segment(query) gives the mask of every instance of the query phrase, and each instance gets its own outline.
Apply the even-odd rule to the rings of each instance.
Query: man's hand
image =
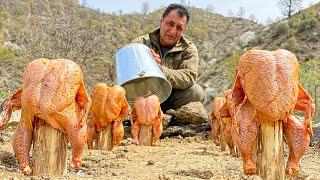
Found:
[[[156,63],[160,65],[161,64],[161,60],[159,54],[155,53],[156,52],[152,49],[150,49],[152,55],[154,60],[156,61]]]

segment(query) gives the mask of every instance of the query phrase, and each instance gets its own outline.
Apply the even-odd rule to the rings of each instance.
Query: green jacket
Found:
[[[169,50],[166,54],[162,54],[160,48],[159,35],[160,37],[160,30],[159,28],[154,31],[148,34],[141,36],[137,38],[132,41],[134,43],[141,43],[146,45],[160,55],[161,61],[161,67],[166,77],[171,84],[173,89],[185,89],[192,86],[195,82],[197,78],[198,72],[198,61],[199,61],[197,48],[193,43],[189,41],[184,37],[183,37],[177,42],[173,48]]]

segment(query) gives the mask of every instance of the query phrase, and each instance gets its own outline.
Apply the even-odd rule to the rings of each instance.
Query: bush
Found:
[[[14,54],[11,50],[6,48],[0,47],[0,61],[4,59],[9,59],[15,56]]]
[[[301,65],[301,74],[300,79],[301,83],[307,92],[310,94],[314,101],[316,106],[315,120],[313,121],[319,122],[319,120],[320,104],[320,61],[314,60],[310,60],[302,64]]]
[[[286,49],[292,51],[296,51],[297,49],[298,44],[295,36],[293,36],[289,38],[287,42]]]
[[[289,32],[289,26],[288,21],[281,21],[280,24],[279,22],[275,28],[275,33],[274,31],[275,36],[278,36],[286,34]]]
[[[241,59],[241,54],[239,52],[235,52],[237,53],[234,53],[226,59],[227,63],[227,79],[229,83],[230,81],[232,85],[233,82],[236,74],[236,69],[239,63],[240,57]]]
[[[4,99],[8,96],[8,92],[4,90],[4,89],[0,87],[0,99]]]
[[[299,32],[301,32],[306,31],[310,29],[317,28],[320,26],[320,18],[318,12],[318,10],[314,8],[310,8],[307,12],[303,13],[304,14],[297,15],[290,19],[289,22],[290,27],[295,29]]]

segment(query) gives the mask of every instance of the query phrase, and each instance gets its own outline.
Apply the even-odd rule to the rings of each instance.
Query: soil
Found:
[[[247,176],[243,174],[242,166],[242,162],[240,158],[230,156],[228,151],[221,151],[219,147],[214,145],[213,141],[209,136],[209,131],[200,132],[187,137],[179,135],[175,136],[167,136],[162,138],[157,147],[141,146],[132,145],[130,137],[123,139],[119,147],[115,151],[85,150],[83,158],[83,165],[79,171],[72,170],[69,166],[71,151],[68,151],[68,171],[66,176],[56,177],[45,175],[34,177],[25,177],[18,172],[18,163],[15,157],[11,144],[13,132],[12,127],[10,127],[4,131],[0,132],[0,179],[162,179],[160,180],[170,179],[261,179],[257,176]],[[301,162],[300,168],[300,173],[297,179],[320,179],[320,143],[316,142],[308,150]],[[287,147],[286,149],[286,159],[287,157]]]

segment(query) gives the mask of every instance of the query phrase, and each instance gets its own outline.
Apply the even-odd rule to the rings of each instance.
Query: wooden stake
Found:
[[[283,132],[282,121],[278,121],[270,123],[265,123],[261,124],[258,132],[257,149],[257,170],[258,174],[262,179],[267,180],[272,180],[276,179],[279,180],[283,180],[285,176],[285,169],[283,139]]]
[[[108,150],[108,151],[112,149],[112,124],[109,125],[103,130],[97,133],[97,134],[95,149],[100,150]]]
[[[146,146],[151,146],[153,135],[152,127],[151,125],[149,126],[141,125],[141,127],[139,133],[139,145]]]
[[[223,133],[224,130],[223,125],[220,119],[220,133],[219,137],[220,145],[220,149],[221,151],[225,151],[226,147],[226,141],[224,135],[224,131]]]
[[[61,176],[66,174],[67,166],[67,138],[65,134],[59,130],[55,129],[48,124],[43,120],[38,118],[36,121],[34,131],[34,140],[32,158],[32,162],[33,176],[37,176],[41,174],[47,174],[53,176]]]

